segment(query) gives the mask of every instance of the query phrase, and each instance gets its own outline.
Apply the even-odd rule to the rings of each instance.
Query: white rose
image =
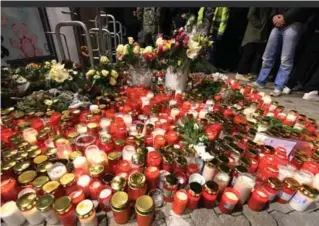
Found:
[[[101,56],[100,59],[100,63],[104,65],[108,64],[110,60],[109,59],[107,56]]]
[[[119,77],[118,76],[118,75],[117,71],[113,70],[111,72],[111,76],[115,78]]]
[[[128,41],[130,45],[131,43],[131,46],[134,42],[134,39],[132,37],[128,37]]]
[[[188,57],[188,58],[193,59],[197,57],[199,52],[200,51],[202,47],[198,45],[200,44],[199,43],[195,41],[191,40],[189,40],[188,44],[188,48],[189,48],[186,52],[186,53]]]
[[[102,72],[101,70],[102,76],[107,77],[109,73],[110,72],[106,70],[102,70]]]
[[[20,76],[16,81],[18,84],[22,84],[27,82],[27,81],[24,77]]]
[[[50,79],[54,80],[59,83],[61,83],[68,79],[69,75],[68,71],[64,69],[64,65],[60,64],[61,63],[57,63],[55,64],[54,64],[49,73],[49,75]]]
[[[140,46],[136,45],[135,47],[134,45],[133,52],[135,54],[139,54],[140,52]]]
[[[159,37],[156,41],[156,46],[162,46],[164,43],[164,41],[162,37]]]
[[[124,55],[125,47],[125,46],[121,44],[119,45],[118,45],[116,49],[117,55]]]
[[[95,70],[94,69],[90,69],[86,74],[86,76],[93,76],[95,74]]]
[[[95,75],[94,74],[93,79],[100,79],[100,76],[99,75]]]
[[[149,53],[153,52],[153,47],[152,46],[148,46],[143,50],[143,54]]]

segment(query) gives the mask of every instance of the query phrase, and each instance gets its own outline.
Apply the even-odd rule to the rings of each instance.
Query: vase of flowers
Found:
[[[156,63],[156,58],[157,58],[155,50],[152,46],[148,46],[144,48],[141,48],[138,43],[136,43],[132,37],[128,37],[128,44],[124,45],[121,44],[117,46],[116,53],[117,51],[117,67],[122,68],[128,68],[130,75],[131,79],[130,83],[133,85],[141,85],[146,87],[150,87],[152,82],[152,70]]]
[[[188,79],[188,71],[184,71],[180,69],[177,69],[174,73],[174,69],[173,66],[169,66],[167,69],[165,79],[165,86],[170,89],[175,90],[184,91],[186,87]]]

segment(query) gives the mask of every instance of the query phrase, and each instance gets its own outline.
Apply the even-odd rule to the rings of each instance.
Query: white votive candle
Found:
[[[178,116],[180,112],[181,111],[177,108],[173,108],[172,107],[170,116],[175,120],[176,118],[176,116]]]
[[[202,119],[204,119],[207,113],[208,113],[207,109],[203,109],[201,110],[200,110],[199,114],[199,118]]]
[[[240,195],[240,200],[241,204],[244,204],[247,200],[251,192],[255,185],[255,181],[250,175],[246,174],[241,174],[237,179],[233,188],[238,191],[238,192]]]
[[[86,196],[90,195],[89,194],[89,184],[90,184],[92,179],[91,178],[91,177],[87,175],[83,175],[79,177],[77,181],[77,185],[82,188]]]
[[[87,174],[89,169],[88,161],[87,161],[86,157],[82,156],[79,156],[75,158],[73,162],[74,168],[77,169],[81,169],[85,171]]]
[[[23,224],[26,220],[24,216],[21,213],[16,204],[17,203],[13,201],[9,201],[2,205],[0,210],[2,219],[7,225],[8,226],[19,226]]]
[[[49,176],[52,181],[59,181],[59,180],[63,175],[67,173],[67,170],[65,165],[59,162],[55,163],[47,170],[48,177]]]
[[[278,168],[279,170],[278,179],[282,181],[286,178],[289,177],[293,178],[294,176],[295,171],[288,167],[283,165],[279,165]]]
[[[111,120],[106,118],[102,118],[100,121],[100,123],[99,123],[102,130],[106,131],[110,125],[111,124]]]
[[[124,122],[127,128],[130,128],[128,127],[132,126],[132,116],[129,114],[125,114],[123,117]]]
[[[23,130],[23,136],[24,140],[31,144],[35,144],[37,141],[37,137],[38,133],[37,130],[36,130],[32,128],[27,128]]]
[[[124,147],[122,153],[123,160],[125,160],[129,162],[131,164],[132,164],[131,161],[132,157],[136,152],[136,151],[135,147],[131,145],[128,145]]]
[[[83,134],[87,133],[88,130],[87,125],[86,125],[82,123],[77,125],[76,124],[76,129],[79,134]]]
[[[296,172],[295,173],[295,174],[293,178],[298,181],[300,185],[305,184],[312,185],[314,177],[314,175],[310,172],[306,170],[300,170]]]

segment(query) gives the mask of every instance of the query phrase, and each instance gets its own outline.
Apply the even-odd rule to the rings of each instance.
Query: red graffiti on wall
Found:
[[[28,32],[28,27],[26,24],[22,23],[19,28],[18,24],[17,26],[15,23],[12,27],[13,32],[15,33],[18,38],[18,40],[12,40],[10,37],[10,43],[12,47],[20,49],[21,51],[20,57],[23,58],[27,58],[31,57],[42,56],[43,54],[42,49],[38,48],[37,49],[36,43],[38,39],[37,35],[29,35]]]

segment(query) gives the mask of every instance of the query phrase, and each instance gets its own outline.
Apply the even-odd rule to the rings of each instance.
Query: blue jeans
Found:
[[[302,33],[303,29],[303,24],[297,22],[282,28],[273,28],[269,37],[266,48],[263,55],[263,61],[261,70],[258,78],[256,82],[261,85],[266,85],[268,77],[274,65],[276,58],[277,54],[281,54],[281,61],[279,69],[274,83],[275,89],[282,90],[285,86],[286,83],[293,68],[293,64],[296,46]]]

